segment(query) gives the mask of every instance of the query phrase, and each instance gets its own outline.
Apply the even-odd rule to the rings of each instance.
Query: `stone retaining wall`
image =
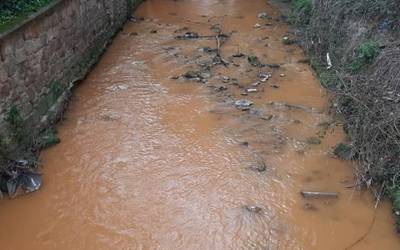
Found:
[[[6,145],[10,146],[15,139],[16,127],[22,127],[30,133],[37,134],[56,121],[62,108],[68,98],[70,90],[77,81],[82,78],[96,61],[116,32],[120,29],[130,13],[139,0],[56,0],[51,5],[32,16],[22,24],[6,33],[0,34],[0,149]],[[23,124],[15,124],[16,121]]]

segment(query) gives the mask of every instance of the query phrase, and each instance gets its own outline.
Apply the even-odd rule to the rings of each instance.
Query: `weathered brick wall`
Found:
[[[59,98],[71,87],[71,83],[82,77],[102,52],[106,44],[124,23],[134,4],[140,1],[124,0],[60,0],[38,13],[24,24],[7,34],[0,34],[0,136],[7,137],[7,118],[10,108],[14,107],[25,120],[25,126],[39,129],[38,124],[43,120]],[[47,120],[52,123],[53,118]]]

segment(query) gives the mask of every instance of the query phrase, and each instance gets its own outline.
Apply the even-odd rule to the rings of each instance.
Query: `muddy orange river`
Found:
[[[61,143],[43,152],[40,158],[43,166],[44,184],[41,190],[33,194],[0,202],[0,243],[1,249],[204,249],[339,250],[343,249],[376,250],[400,249],[400,242],[394,231],[394,224],[389,203],[381,202],[376,210],[372,194],[348,188],[355,183],[352,164],[332,157],[332,147],[345,139],[340,124],[329,115],[328,95],[320,85],[309,65],[304,63],[305,56],[297,45],[284,45],[281,37],[292,35],[277,8],[263,0],[147,0],[134,12],[138,19],[127,23],[97,65],[76,90],[64,120],[58,127]],[[338,199],[305,199],[300,194],[301,190],[338,192]],[[244,104],[235,106],[237,100],[252,101]],[[264,11],[268,16],[257,16]]]

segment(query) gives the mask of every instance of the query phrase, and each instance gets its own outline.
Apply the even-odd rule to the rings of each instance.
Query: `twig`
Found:
[[[349,246],[344,249],[344,250],[348,250],[352,248],[358,244],[362,241],[368,236],[372,229],[374,224],[375,224],[376,219],[377,215],[377,204],[379,203],[379,199],[377,203],[375,206],[373,218],[369,226],[367,231],[359,238],[353,243]],[[381,192],[383,190],[382,188]],[[383,188],[383,185],[382,186]]]

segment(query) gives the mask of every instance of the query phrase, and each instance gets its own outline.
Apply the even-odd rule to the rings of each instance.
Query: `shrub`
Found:
[[[380,50],[379,45],[377,42],[371,41],[366,41],[359,46],[356,52],[356,58],[350,65],[350,69],[353,73],[360,70],[365,66],[372,63],[374,60],[378,55]]]

